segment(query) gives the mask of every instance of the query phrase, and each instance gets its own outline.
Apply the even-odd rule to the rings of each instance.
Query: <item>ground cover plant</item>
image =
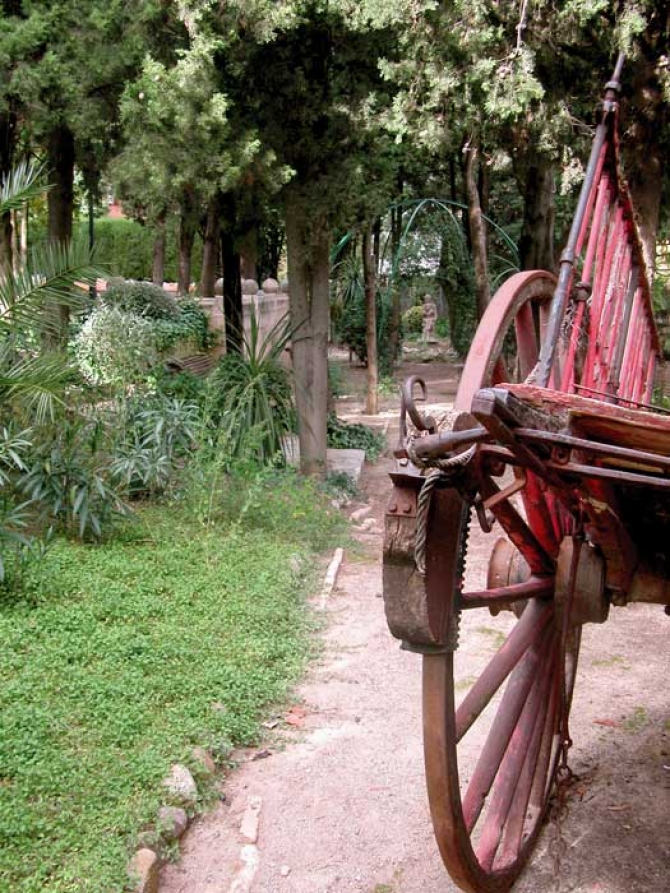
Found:
[[[203,745],[224,761],[232,746],[256,741],[263,706],[282,699],[300,671],[309,652],[309,615],[304,606],[317,551],[332,542],[342,520],[326,510],[319,488],[289,472],[258,471],[250,478],[228,478],[216,501],[217,511],[205,528],[180,505],[142,508],[126,533],[100,547],[59,539],[13,591],[5,591],[0,602],[0,709],[3,715],[0,736],[0,888],[20,893],[99,893],[124,889],[125,867],[137,832],[152,820],[165,795],[160,783],[175,760],[188,761],[193,745]]]

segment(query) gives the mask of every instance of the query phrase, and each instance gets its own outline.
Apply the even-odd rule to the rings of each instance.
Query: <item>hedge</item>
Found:
[[[139,280],[151,280],[154,233],[153,228],[141,225],[134,220],[123,218],[100,218],[95,221],[95,248],[97,261],[100,265],[109,270],[110,276]],[[178,277],[178,220],[175,216],[169,220],[166,227],[165,281],[177,282]],[[202,241],[197,232],[192,256],[191,281],[198,283],[201,273],[202,251]],[[86,242],[88,238],[88,222],[82,221],[74,225],[73,232],[74,238]],[[32,241],[38,241],[45,236],[35,227],[31,232]]]

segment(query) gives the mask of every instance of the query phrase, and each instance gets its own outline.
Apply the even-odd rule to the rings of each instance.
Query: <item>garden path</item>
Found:
[[[296,704],[257,749],[238,754],[239,766],[224,781],[225,800],[213,812],[194,823],[183,844],[181,861],[162,870],[161,893],[456,893],[440,862],[432,834],[423,781],[420,706],[420,660],[399,649],[386,630],[381,599],[381,554],[383,513],[388,491],[387,476],[390,459],[364,468],[361,482],[370,510],[356,535],[360,547],[348,552],[323,615],[322,654],[297,693]],[[670,722],[660,680],[668,678],[667,619],[657,607],[640,606],[615,611],[606,625],[585,630],[571,729],[575,743],[571,762],[580,779],[559,833],[554,823],[543,832],[534,858],[514,891],[520,893],[663,893],[668,889],[670,790]],[[438,362],[422,368],[431,382],[432,395],[450,399],[459,370]],[[467,570],[471,586],[485,571],[488,549],[475,536]],[[491,646],[482,625],[473,630],[473,658]],[[344,399],[338,408],[340,416],[359,417],[360,401]],[[351,371],[351,382],[363,374]]]

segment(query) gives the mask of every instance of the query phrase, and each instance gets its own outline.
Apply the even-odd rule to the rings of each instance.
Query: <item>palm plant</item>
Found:
[[[224,356],[210,379],[211,408],[210,415],[219,432],[228,455],[234,459],[247,458],[256,460],[263,464],[282,460],[283,440],[293,427],[295,418],[292,388],[288,373],[279,360],[295,333],[287,316],[281,318],[264,337],[256,315],[252,311],[248,333],[242,333],[243,353],[230,353]]]
[[[64,406],[65,387],[74,374],[65,353],[49,349],[60,326],[58,307],[76,308],[83,305],[86,290],[99,274],[90,261],[89,253],[80,246],[45,245],[34,249],[28,261],[17,269],[0,268],[0,439],[0,549],[6,552],[8,546],[30,548],[31,538],[24,532],[34,518],[36,506],[31,493],[26,501],[26,482],[39,450],[38,433],[53,418],[57,405]],[[44,193],[41,166],[25,162],[12,170],[0,184],[0,217],[25,205],[28,200]],[[0,580],[4,577],[4,561],[0,553]],[[15,434],[17,423],[23,430]]]
[[[16,270],[0,269],[0,413],[4,416],[19,406],[42,420],[53,413],[54,403],[62,399],[63,388],[73,374],[64,352],[51,350],[46,347],[59,332],[60,320],[54,310],[59,307],[80,308],[84,304],[86,291],[99,274],[91,263],[88,250],[79,244],[59,245],[48,244],[34,248],[28,261]],[[46,187],[41,183],[42,167],[26,162],[16,167],[0,184],[0,217],[24,205],[28,200],[44,193]]]

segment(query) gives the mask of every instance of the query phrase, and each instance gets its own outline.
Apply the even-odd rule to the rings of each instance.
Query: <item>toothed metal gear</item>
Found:
[[[464,513],[459,540],[457,563],[457,580],[454,589],[454,602],[446,642],[446,650],[454,652],[459,648],[460,624],[461,618],[460,597],[463,587],[468,540],[469,536],[471,513],[471,507],[467,504],[464,508]]]

